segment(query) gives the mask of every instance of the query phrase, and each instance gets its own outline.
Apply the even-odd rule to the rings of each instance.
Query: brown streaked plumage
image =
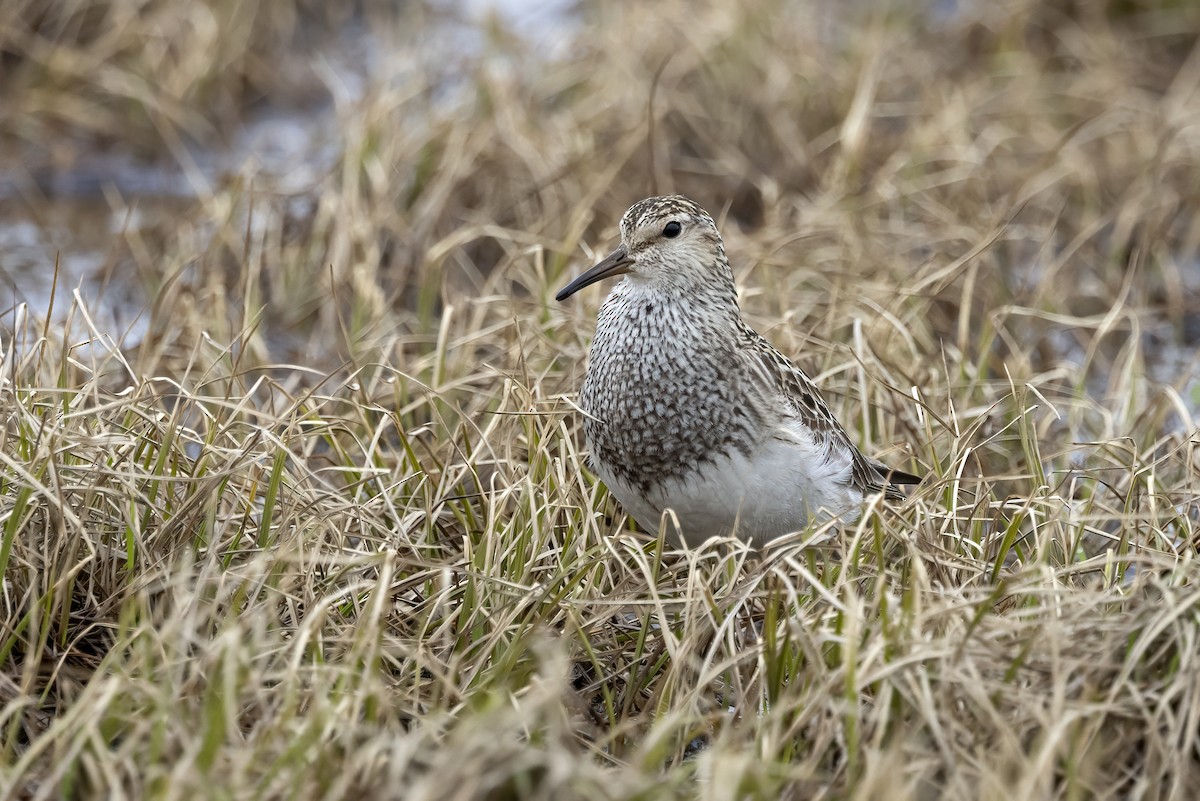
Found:
[[[879,493],[894,501],[905,497],[897,485],[921,481],[917,476],[891,469],[862,455],[833,415],[809,377],[741,319],[732,272],[714,221],[700,206],[682,196],[651,197],[634,204],[621,219],[621,244],[611,255],[567,285],[557,296],[560,301],[604,277],[626,275],[601,306],[581,396],[593,469],[642,527],[656,532],[665,511],[674,512],[683,541],[694,545],[711,536],[732,533],[759,544],[832,516],[853,519],[866,496]]]

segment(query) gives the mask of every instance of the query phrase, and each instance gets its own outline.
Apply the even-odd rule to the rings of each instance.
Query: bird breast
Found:
[[[729,321],[705,314],[703,304],[690,303],[686,306],[670,296],[623,281],[601,307],[580,400],[586,413],[585,432],[593,458],[629,484],[646,490],[713,460],[716,455],[738,451],[748,455],[757,443],[761,414],[739,391],[743,369]]]

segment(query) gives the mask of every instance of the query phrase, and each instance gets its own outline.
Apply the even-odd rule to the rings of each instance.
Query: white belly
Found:
[[[806,527],[810,521],[820,521],[835,516],[852,519],[862,501],[862,493],[850,485],[851,455],[821,447],[806,429],[787,428],[778,438],[770,438],[748,457],[736,451],[679,478],[664,481],[645,496],[638,487],[628,485],[601,464],[596,466],[598,475],[637,523],[649,533],[657,533],[665,511],[670,509],[678,520],[679,530],[667,518],[667,540],[679,545],[680,540],[693,547],[714,536],[735,535],[758,545]]]

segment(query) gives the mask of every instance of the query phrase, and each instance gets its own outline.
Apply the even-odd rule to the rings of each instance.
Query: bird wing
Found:
[[[753,329],[742,326],[742,350],[750,363],[752,375],[765,383],[764,389],[773,390],[783,404],[783,415],[794,419],[835,448],[851,454],[851,484],[867,494],[882,492],[888,500],[902,500],[907,496],[895,485],[920,483],[921,478],[902,471],[898,471],[865,456],[853,443],[824,400],[815,384],[809,376]]]

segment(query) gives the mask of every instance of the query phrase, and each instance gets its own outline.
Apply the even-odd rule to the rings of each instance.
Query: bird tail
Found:
[[[923,482],[924,477],[920,476],[887,466],[881,462],[871,460],[871,467],[884,479],[885,483],[889,488],[901,485],[916,485]]]

